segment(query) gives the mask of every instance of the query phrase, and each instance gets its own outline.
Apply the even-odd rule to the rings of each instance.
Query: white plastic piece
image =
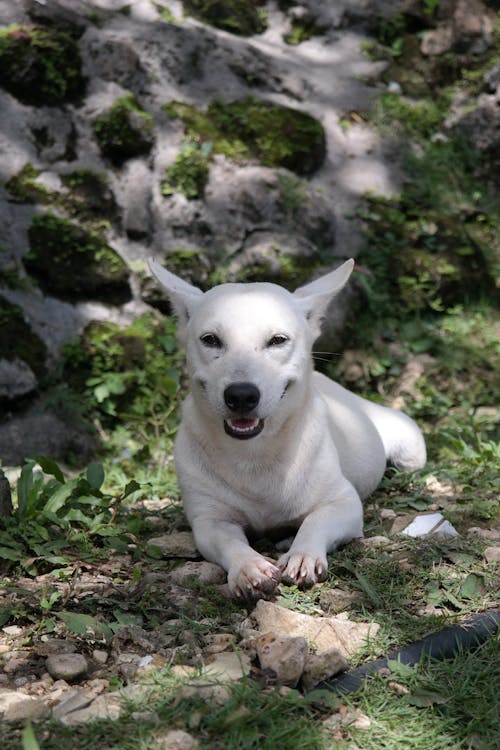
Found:
[[[427,514],[419,515],[400,533],[413,537],[419,537],[434,534],[455,537],[459,536],[459,534],[449,521],[446,520],[441,513]]]

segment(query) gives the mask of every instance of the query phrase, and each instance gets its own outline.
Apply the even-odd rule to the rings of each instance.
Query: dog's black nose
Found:
[[[224,392],[224,400],[229,409],[234,412],[240,414],[246,414],[256,407],[260,399],[260,391],[255,385],[249,382],[237,382],[229,385]]]

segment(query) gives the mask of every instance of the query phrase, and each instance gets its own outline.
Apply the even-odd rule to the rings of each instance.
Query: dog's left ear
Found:
[[[148,261],[149,268],[161,285],[166,291],[178,319],[178,324],[177,328],[178,336],[182,339],[184,334],[184,330],[191,315],[191,313],[203,294],[201,290],[168,271],[155,261],[151,257]]]
[[[333,271],[297,289],[294,293],[307,319],[315,337],[319,336],[323,319],[326,315],[329,304],[333,298],[346,284],[352,272],[354,265],[354,259],[349,259],[339,267]]]

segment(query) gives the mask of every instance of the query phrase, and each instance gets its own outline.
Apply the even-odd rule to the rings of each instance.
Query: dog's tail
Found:
[[[426,448],[424,438],[417,424],[405,414],[395,409],[380,406],[376,404],[366,402],[368,406],[367,411],[379,434],[384,446],[387,462],[402,471],[414,471],[423,467],[426,462]]]

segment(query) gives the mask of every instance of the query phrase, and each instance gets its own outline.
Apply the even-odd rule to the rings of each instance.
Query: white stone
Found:
[[[0,720],[9,721],[23,721],[43,718],[48,714],[48,710],[41,698],[31,696],[15,690],[11,690],[0,688]]]
[[[433,513],[431,514],[424,514],[416,516],[414,520],[405,528],[400,533],[412,537],[420,537],[428,535],[438,535],[454,537],[460,536],[449,521],[445,520],[441,513]]]
[[[259,630],[263,633],[271,633],[293,637],[304,637],[308,642],[310,649],[320,654],[336,647],[345,658],[350,657],[376,635],[380,627],[376,622],[365,623],[353,622],[344,617],[312,616],[292,611],[268,601],[260,600],[257,604],[251,616],[257,623]]]

